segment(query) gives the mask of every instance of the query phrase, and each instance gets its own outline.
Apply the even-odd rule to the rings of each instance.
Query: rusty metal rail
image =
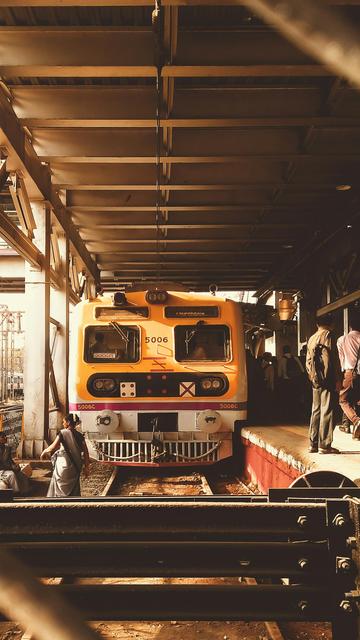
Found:
[[[352,548],[359,545],[359,506],[356,499],[335,499],[312,503],[270,503],[263,497],[263,502],[251,502],[241,497],[219,501],[205,498],[187,500],[109,499],[97,501],[17,501],[0,504],[0,542],[4,549],[28,566],[39,576],[60,575],[83,579],[81,584],[66,584],[48,587],[76,606],[90,620],[170,620],[315,620],[333,622],[333,638],[353,640],[358,637],[357,578],[357,554],[352,558]],[[86,584],[86,578],[105,577],[251,577],[273,579],[274,584],[233,584],[216,586],[202,583],[173,585],[113,584]],[[283,584],[279,578],[287,578],[290,584]]]

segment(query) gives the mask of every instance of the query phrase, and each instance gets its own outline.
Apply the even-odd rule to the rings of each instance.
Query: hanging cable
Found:
[[[162,78],[161,74],[162,70],[163,53],[162,42],[162,21],[161,0],[155,0],[155,7],[152,13],[152,22],[155,41],[155,63],[157,71],[156,76],[156,94],[157,98],[156,103],[156,212],[155,216],[156,228],[156,244],[157,266],[157,276],[160,281],[160,274],[161,260],[160,251],[161,231],[162,215],[161,206],[162,202],[161,193],[162,169],[161,162],[162,135],[161,126],[162,94]]]

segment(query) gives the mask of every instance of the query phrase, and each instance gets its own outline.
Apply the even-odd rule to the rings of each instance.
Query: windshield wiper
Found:
[[[201,326],[205,324],[204,320],[199,320],[196,324],[194,329],[190,330],[192,331],[187,332],[185,339],[186,349],[186,353],[188,356],[189,345],[191,341],[198,332]]]
[[[109,323],[121,337],[128,347],[129,341],[129,337],[128,332],[125,332],[122,328],[117,322],[113,321]]]

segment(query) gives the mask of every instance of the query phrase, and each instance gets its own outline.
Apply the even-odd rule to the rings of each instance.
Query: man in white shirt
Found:
[[[360,419],[354,408],[359,399],[356,387],[359,381],[360,369],[360,312],[350,314],[350,325],[351,329],[349,333],[340,337],[337,342],[340,362],[343,373],[343,377],[342,386],[339,395],[339,403],[344,413],[353,425],[353,439],[360,439]]]

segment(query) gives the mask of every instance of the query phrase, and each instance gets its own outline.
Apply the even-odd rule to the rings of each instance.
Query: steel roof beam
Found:
[[[167,229],[169,232],[171,229],[180,230],[201,230],[248,229],[254,229],[254,223],[248,222],[241,223],[235,222],[211,224],[201,223],[195,224],[191,223],[187,224],[161,224],[161,229]],[[103,223],[95,221],[93,225],[82,225],[78,227],[80,233],[86,233],[95,229],[108,230],[156,230],[159,226],[155,224],[133,224]],[[290,227],[295,230],[301,228],[308,228],[306,222],[295,222],[285,223],[262,223],[256,225],[256,233],[260,233],[264,229],[270,229],[289,230]]]
[[[360,154],[354,153],[345,154],[341,155],[321,154],[316,153],[312,154],[290,154],[257,154],[196,156],[161,156],[159,161],[163,164],[187,164],[191,165],[196,164],[237,164],[245,161],[248,163],[255,162],[297,162],[301,161],[323,163],[329,164],[332,161],[340,164],[347,162],[360,162]],[[48,161],[53,163],[72,164],[155,164],[156,160],[156,156],[91,156],[81,155],[81,148],[78,156],[61,156],[43,155],[39,157],[43,161]]]
[[[232,212],[236,213],[251,212],[256,213],[260,211],[276,211],[294,214],[318,213],[318,206],[311,204],[300,205],[292,204],[283,205],[279,204],[265,204],[260,202],[257,204],[239,204],[229,205],[225,204],[211,205],[168,205],[160,207],[160,211],[172,213],[193,213],[218,212],[225,213]],[[127,213],[131,215],[138,212],[156,212],[156,206],[132,206],[126,205],[102,206],[100,202],[97,206],[83,205],[68,206],[68,209],[77,214],[87,213],[94,214],[121,212]],[[332,209],[329,205],[332,203],[327,203],[326,211],[331,213]],[[332,202],[335,211],[337,206]]]
[[[156,77],[153,33],[151,27],[51,27],[47,26],[21,27],[0,27],[0,74],[6,78],[21,77]],[[178,31],[176,65],[165,65],[162,69],[162,77],[221,77],[326,76],[330,72],[319,64],[314,64],[311,59],[285,40],[277,32],[263,29],[240,29],[228,30],[210,29]]]
[[[274,128],[283,129],[296,127],[315,127],[360,129],[360,118],[356,117],[326,116],[306,116],[284,117],[253,117],[231,118],[174,118],[160,119],[160,127],[165,128],[191,129],[198,128],[206,129],[239,128]],[[73,128],[77,129],[86,128],[156,128],[156,119],[137,119],[133,120],[120,118],[98,119],[85,117],[83,118],[54,118],[50,119],[34,118],[25,118],[21,120],[22,124],[30,128]]]
[[[153,0],[0,0],[0,7],[39,7],[43,6],[48,7],[64,7],[68,6],[75,7],[79,7],[84,6],[89,8],[94,7],[115,7],[126,6],[151,7],[155,6]],[[219,0],[162,0],[162,6],[219,6]],[[324,0],[324,3],[333,6],[360,6],[360,0]],[[226,0],[226,6],[242,5],[245,6],[245,4],[238,0]]]
[[[156,69],[153,63],[154,38],[151,28],[73,27],[50,27],[0,27],[0,75],[8,78],[15,77],[155,77]]]
[[[288,237],[278,238],[280,237],[260,238],[254,235],[249,237],[229,238],[221,238],[217,237],[207,238],[166,238],[160,241],[166,244],[176,244],[187,243],[192,245],[201,243],[208,244],[234,244],[236,251],[236,246],[249,243],[254,244],[280,244],[288,239]],[[155,244],[156,246],[157,241],[156,237],[152,238],[113,238],[104,238],[102,233],[101,238],[95,232],[93,239],[91,236],[83,239],[92,252],[99,253],[102,249],[95,248],[104,245],[113,245],[113,246],[125,244]]]
[[[152,256],[161,255],[165,257],[170,256],[183,256],[187,255],[202,256],[222,256],[228,258],[229,256],[227,249],[221,250],[211,250],[194,248],[194,247],[188,249],[186,248],[178,250],[169,250],[161,247],[155,255],[153,250],[149,250],[137,249],[129,251],[125,250],[121,250],[121,258],[141,256]],[[282,248],[275,249],[266,247],[266,249],[250,249],[236,248],[234,259],[238,256],[243,255],[248,256],[261,256],[264,260],[267,255],[277,254],[283,252]],[[103,262],[110,261],[114,263],[117,260],[119,264],[124,264],[119,260],[120,256],[119,252],[113,250],[105,249],[98,258]],[[256,258],[256,263],[258,263],[258,258]]]
[[[275,180],[265,183],[254,182],[252,183],[244,183],[240,182],[231,184],[201,183],[203,184],[165,184],[161,185],[161,191],[240,191],[248,190],[253,191],[283,187],[288,190],[295,189],[306,189],[312,191],[329,189],[334,190],[334,181],[311,182],[308,180],[290,183],[285,183],[279,180]],[[151,183],[145,184],[137,184],[127,183],[123,184],[103,183],[98,184],[94,183],[89,184],[80,182],[78,183],[53,183],[57,189],[65,189],[70,192],[73,191],[104,191],[108,192],[113,191],[129,191],[133,192],[152,191],[156,191],[156,185]]]
[[[156,112],[156,92],[154,86],[104,86],[99,85],[77,86],[12,85],[13,107],[19,118],[26,119],[36,118],[40,120],[63,119],[81,119],[85,117],[89,119],[127,119],[131,121],[153,119]],[[279,116],[283,117],[317,115],[321,106],[322,96],[320,87],[309,86],[231,87],[176,87],[173,107],[171,112],[174,117],[230,117]],[[353,102],[356,97],[355,92],[342,87],[341,94],[345,99],[349,94]]]

